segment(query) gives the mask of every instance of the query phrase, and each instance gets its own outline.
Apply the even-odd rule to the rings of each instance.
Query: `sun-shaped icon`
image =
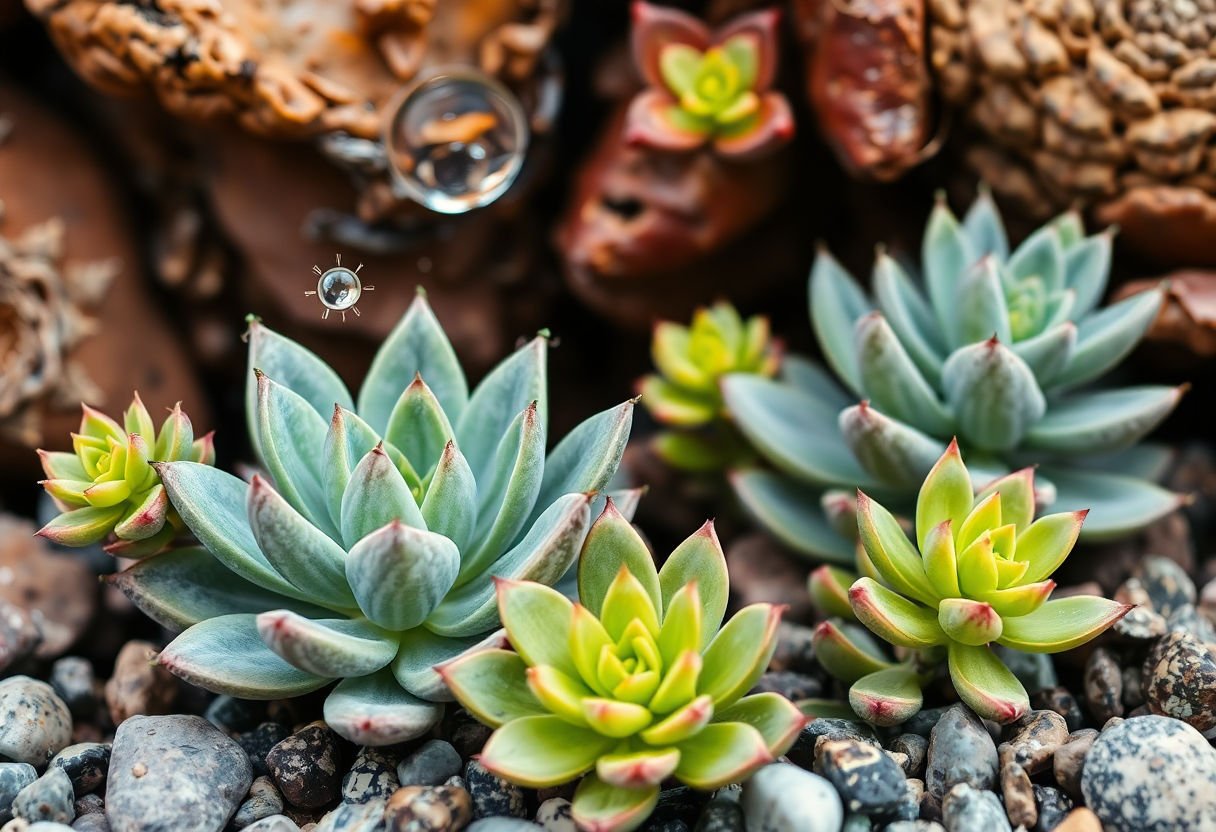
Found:
[[[361,314],[356,305],[363,292],[374,291],[375,287],[363,284],[358,274],[364,265],[360,263],[354,270],[341,266],[341,254],[336,254],[336,266],[323,271],[319,266],[314,265],[313,270],[318,276],[317,289],[304,292],[306,296],[316,296],[323,306],[322,319],[327,319],[331,311],[338,311],[341,315],[344,323],[348,309],[357,316]]]

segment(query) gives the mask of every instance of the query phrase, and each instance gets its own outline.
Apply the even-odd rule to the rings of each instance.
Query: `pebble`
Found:
[[[28,763],[41,769],[57,751],[70,743],[72,735],[72,719],[67,707],[48,684],[25,676],[13,676],[0,682],[0,714],[4,714],[4,719],[0,721],[0,757],[11,761]]]
[[[1092,652],[1085,665],[1084,680],[1084,696],[1090,713],[1097,723],[1103,723],[1112,717],[1121,716],[1125,713],[1122,702],[1122,679],[1121,670],[1117,657],[1109,649],[1099,647]]]
[[[944,797],[942,805],[942,822],[947,832],[1013,832],[1000,802],[993,792],[974,788],[965,782],[960,782],[952,787]]]
[[[461,708],[449,714],[446,727],[448,739],[463,759],[468,759],[480,752],[494,730],[477,720]]]
[[[82,817],[78,817],[72,824],[70,828],[76,832],[112,832],[108,822],[104,813],[93,813]]]
[[[272,780],[266,776],[259,776],[252,783],[248,795],[237,811],[232,820],[231,825],[238,829],[242,829],[261,819],[281,814],[284,808],[283,800]]]
[[[1112,631],[1125,639],[1133,641],[1144,641],[1159,637],[1167,631],[1167,623],[1164,617],[1147,606],[1136,606],[1131,609],[1118,621],[1113,626]]]
[[[178,691],[178,679],[166,669],[153,661],[157,651],[155,646],[148,641],[132,640],[123,645],[117,656],[112,676],[105,685],[105,698],[113,724],[118,725],[130,717],[138,715],[162,715],[168,713]]]
[[[655,825],[678,820],[690,825],[694,823],[696,818],[708,799],[708,794],[685,786],[671,787],[660,792],[657,803],[648,820],[648,825]]]
[[[752,693],[769,692],[775,692],[792,701],[822,697],[824,690],[824,684],[819,678],[805,674],[788,671],[765,672],[752,688]]]
[[[1198,731],[1183,722],[1162,716],[1152,715],[1128,719],[1103,731],[1093,744],[1086,758],[1082,776],[1082,791],[1087,805],[1098,815],[1108,832],[1196,832],[1213,828],[1216,815],[1216,753]]]
[[[956,784],[965,783],[981,790],[991,789],[997,784],[998,756],[995,744],[981,720],[966,705],[956,704],[947,709],[932,730],[927,754],[926,775],[926,791],[940,801]]]
[[[473,817],[478,818],[501,816],[523,818],[528,816],[525,795],[523,789],[496,776],[475,760],[470,760],[465,769],[464,778],[472,799]]]
[[[79,796],[94,791],[105,782],[110,761],[111,745],[102,743],[80,743],[63,748],[51,761],[49,766],[63,769],[68,775],[72,783],[75,794]]]
[[[1180,607],[1187,604],[1194,604],[1197,598],[1196,587],[1185,571],[1174,561],[1168,558],[1150,555],[1142,559],[1137,576],[1155,611],[1168,620],[1171,614]]]
[[[90,793],[77,797],[74,804],[75,812],[77,819],[85,815],[99,813],[104,815],[104,800],[102,796],[94,793]]]
[[[572,805],[569,800],[562,798],[552,798],[542,803],[538,809],[535,822],[548,832],[577,832],[576,826],[572,816]]]
[[[883,815],[882,821],[896,820],[916,820],[920,813],[920,804],[924,796],[924,785],[922,780],[910,778],[904,781],[904,790],[899,803],[889,812]]]
[[[1038,817],[1034,832],[1049,832],[1057,827],[1073,808],[1073,801],[1066,795],[1058,789],[1036,784],[1033,788]]]
[[[1002,765],[1014,761],[1032,775],[1036,774],[1051,766],[1052,757],[1056,750],[1068,740],[1069,732],[1065,719],[1056,712],[1048,710],[1032,710],[1017,720],[1009,728],[1013,733],[997,750]]]
[[[1009,823],[1014,826],[1033,827],[1037,821],[1037,808],[1030,778],[1026,770],[1016,762],[1010,761],[1001,768],[1001,793]]]
[[[1123,666],[1121,670],[1122,690],[1122,703],[1125,709],[1133,709],[1145,704],[1143,687],[1142,668],[1134,666]]]
[[[1046,654],[1016,651],[997,645],[995,651],[1002,661],[1014,674],[1029,694],[1059,685],[1051,657]]]
[[[1053,760],[1053,771],[1056,782],[1074,800],[1081,798],[1081,779],[1085,758],[1098,735],[1097,730],[1080,731],[1056,750]]]
[[[1040,710],[1051,710],[1063,716],[1069,731],[1076,731],[1084,725],[1084,716],[1076,699],[1067,688],[1057,686],[1053,688],[1046,689],[1030,696],[1032,708]]]
[[[333,802],[341,793],[340,752],[337,735],[322,722],[313,722],[276,745],[266,754],[266,766],[284,798],[293,805],[303,808],[318,808]]]
[[[270,774],[266,762],[267,755],[272,748],[290,735],[290,731],[280,723],[274,722],[263,722],[252,730],[238,733],[234,738],[246,752],[249,757],[256,777]]]
[[[98,704],[97,684],[92,664],[85,658],[70,656],[59,659],[53,663],[50,673],[49,681],[54,691],[67,706],[72,716],[77,719],[90,718],[96,714]]]
[[[32,537],[35,529],[25,521],[6,514],[0,521],[0,539],[22,540],[21,545],[0,546],[0,574],[5,577],[0,583],[0,598],[30,611],[40,630],[41,638],[34,651],[34,657],[48,661],[60,657],[83,634],[94,617],[99,590],[97,575],[89,561],[78,552],[57,552],[42,539]]]
[[[417,785],[428,786],[436,786],[445,782],[449,777],[459,774],[462,768],[461,756],[449,742],[432,738],[406,756],[398,765],[396,771],[399,783],[403,786]]]
[[[1142,674],[1146,702],[1153,713],[1180,719],[1203,733],[1216,727],[1216,654],[1211,647],[1187,633],[1173,632],[1156,642],[1150,650],[1144,663]]]
[[[786,763],[775,763],[761,768],[744,784],[741,802],[748,832],[838,832],[843,822],[844,814],[839,796],[829,781],[810,772]]]
[[[287,816],[279,814],[263,818],[244,828],[243,832],[300,832],[299,826]]]
[[[907,733],[897,736],[889,744],[890,750],[904,755],[905,759],[903,766],[905,773],[908,777],[921,777],[924,772],[925,762],[928,750],[928,740],[920,735]]]
[[[18,793],[12,804],[11,811],[14,818],[20,818],[32,824],[40,821],[69,824],[75,819],[74,800],[71,780],[63,770],[56,768],[51,768],[39,778],[26,786]]]
[[[775,652],[769,666],[772,670],[786,670],[810,674],[821,674],[822,671],[814,654],[813,644],[814,632],[812,628],[783,619],[777,628]]]
[[[903,801],[906,792],[904,771],[880,749],[866,743],[855,740],[825,740],[820,746],[817,758],[817,771],[836,787],[846,811],[872,816],[892,811]]]
[[[365,803],[375,799],[387,800],[399,786],[396,771],[397,759],[388,749],[377,747],[361,747],[350,769],[342,780],[342,799],[344,803]]]
[[[495,816],[477,820],[467,828],[467,832],[534,832],[542,828],[533,822],[517,818],[499,817]]]
[[[951,706],[940,706],[928,709],[923,709],[908,720],[900,727],[903,732],[916,734],[928,738],[939,720]]]
[[[428,786],[412,785],[398,788],[388,800],[385,812],[387,832],[445,832],[462,829],[469,824],[473,816],[472,798],[466,790],[457,786],[446,785]]]
[[[265,702],[238,699],[227,695],[220,695],[210,702],[203,715],[206,719],[220,729],[233,733],[242,733],[254,729],[265,720],[267,706]]]
[[[884,832],[945,832],[944,827],[935,821],[920,819],[908,821],[897,821],[884,827]]]
[[[806,769],[814,768],[817,745],[821,739],[836,740],[843,739],[860,741],[880,747],[878,739],[872,728],[864,723],[850,720],[820,717],[813,719],[803,728],[794,744],[787,753],[787,757],[793,762]]]
[[[42,632],[30,613],[23,607],[9,602],[0,598],[0,674],[19,663],[33,654],[42,641]]]
[[[1061,822],[1052,828],[1057,832],[1103,832],[1102,824],[1096,815],[1088,808],[1082,807],[1073,810],[1061,818]]]
[[[380,797],[363,803],[343,803],[323,817],[311,832],[384,832],[385,827],[384,820],[386,801]]]
[[[252,771],[247,756],[239,745],[200,716],[133,716],[118,727],[112,749],[106,796],[106,815],[114,832],[217,832],[231,819],[252,783]]]
[[[740,794],[737,798],[725,797],[715,797],[706,804],[701,813],[694,828],[695,832],[745,832],[746,824],[742,807],[739,802]]]
[[[37,779],[38,775],[33,766],[27,763],[19,762],[0,762],[0,823],[5,822],[11,818],[11,808],[13,800],[21,790]]]

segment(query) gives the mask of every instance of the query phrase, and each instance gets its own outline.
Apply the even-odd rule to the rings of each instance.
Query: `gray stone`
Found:
[[[1033,788],[1037,813],[1037,822],[1034,828],[1035,832],[1049,832],[1061,824],[1073,807],[1073,801],[1060,790],[1035,784]]]
[[[239,699],[226,695],[219,695],[207,706],[204,717],[218,728],[230,733],[240,733],[253,730],[264,721],[267,710],[266,702]]]
[[[743,832],[746,828],[743,811],[739,800],[729,797],[716,797],[708,802],[703,809],[694,828],[694,832]]]
[[[104,800],[102,796],[94,793],[90,793],[77,797],[74,804],[75,808],[75,813],[78,819],[82,816],[90,814],[99,814],[104,815]]]
[[[1037,821],[1037,808],[1030,778],[1025,769],[1016,762],[1010,761],[1001,767],[1001,794],[1009,822],[1015,827],[1031,828]]]
[[[570,801],[564,798],[552,798],[541,803],[534,821],[548,832],[577,832],[575,823],[572,816],[572,806]]]
[[[479,819],[467,827],[467,832],[536,832],[542,828],[533,822],[521,819],[498,816]]]
[[[993,792],[974,788],[966,782],[960,782],[951,788],[944,798],[942,806],[942,821],[947,832],[1013,832],[998,798]]]
[[[264,818],[244,828],[243,832],[300,832],[298,825],[288,817],[280,814]]]
[[[841,832],[870,832],[873,828],[873,823],[868,816],[860,814],[850,814],[845,817]]]
[[[265,722],[251,730],[233,736],[249,756],[255,776],[263,776],[270,774],[266,759],[268,754],[277,745],[290,736],[290,731],[284,726],[276,722]]]
[[[341,783],[340,752],[337,735],[322,722],[314,722],[278,743],[266,755],[266,765],[282,795],[292,805],[303,808],[319,808],[331,803],[341,795]]]
[[[840,798],[832,784],[823,778],[790,764],[776,763],[761,768],[744,784],[741,802],[749,832],[838,832],[843,823],[844,813]]]
[[[80,657],[68,656],[55,661],[52,666],[49,681],[53,689],[66,705],[74,718],[90,718],[96,713],[98,702],[96,682],[93,666],[88,660]]]
[[[459,774],[462,768],[462,759],[451,744],[442,740],[434,739],[428,741],[405,757],[397,766],[397,777],[401,786],[417,785],[434,786],[443,784],[449,777]]]
[[[888,743],[888,747],[891,751],[903,754],[905,759],[902,767],[907,777],[919,777],[923,776],[928,747],[928,739],[917,734],[906,733],[899,735]]]
[[[42,642],[43,634],[30,612],[23,607],[10,603],[6,600],[0,598],[0,674],[31,656]]]
[[[528,814],[524,792],[521,788],[498,777],[475,760],[470,760],[465,769],[465,780],[472,799],[474,819],[498,816],[525,818]]]
[[[48,684],[23,676],[14,676],[0,682],[0,757],[11,761],[28,763],[38,768],[45,766],[55,753],[70,743],[72,734],[72,719],[68,708]]]
[[[950,706],[940,706],[927,709],[923,709],[914,715],[901,726],[902,732],[916,734],[929,739],[932,730],[943,715],[949,710]]]
[[[399,786],[396,771],[397,761],[388,749],[373,747],[362,747],[342,782],[342,799],[344,803],[365,803],[375,799],[387,800]]]
[[[103,812],[97,812],[78,817],[72,824],[71,827],[76,832],[111,832],[111,828]]]
[[[247,755],[239,745],[200,716],[135,716],[121,723],[114,738],[106,795],[106,815],[114,832],[221,832],[237,809],[252,783],[252,769]]]
[[[817,771],[829,780],[836,789],[847,812],[871,816],[889,813],[903,801],[906,793],[904,773],[898,765],[879,748],[854,740],[828,740],[820,744]]]
[[[944,827],[935,821],[920,819],[908,821],[897,821],[884,827],[884,832],[945,832]]]
[[[981,790],[991,790],[997,782],[998,758],[996,746],[982,721],[966,705],[958,704],[949,708],[941,717],[931,731],[926,768],[926,791],[940,801],[956,784],[965,783]]]
[[[1087,706],[1096,721],[1102,723],[1112,717],[1123,716],[1124,712],[1122,701],[1122,674],[1118,659],[1110,649],[1099,647],[1092,652],[1086,663],[1084,677],[1084,693]]]
[[[1151,715],[1127,719],[1101,733],[1086,755],[1081,784],[1086,804],[1098,815],[1108,832],[1194,832],[1216,828],[1216,753],[1198,731],[1183,722],[1163,716]]]
[[[262,819],[281,814],[284,807],[283,800],[272,780],[265,775],[255,779],[250,788],[248,796],[238,809],[231,822],[231,826],[237,829],[242,829]]]
[[[57,767],[65,771],[71,780],[75,794],[79,796],[94,791],[105,782],[110,762],[111,745],[101,743],[79,743],[63,749],[51,760],[50,767]]]
[[[33,766],[27,763],[13,762],[1,762],[0,767],[0,823],[5,822],[11,818],[11,807],[14,799],[21,790],[38,778],[37,772]]]
[[[865,723],[843,719],[820,717],[811,720],[802,730],[795,742],[786,754],[789,760],[806,769],[811,769],[814,765],[817,745],[821,739],[849,739],[867,743],[880,747],[879,740],[871,727]]]
[[[16,818],[20,818],[32,824],[41,821],[70,824],[75,817],[74,798],[71,781],[67,774],[60,769],[51,768],[42,776],[22,789],[15,798],[11,807],[12,815]]]
[[[324,816],[312,832],[384,832],[385,828],[384,816],[386,801],[381,798],[374,798],[365,803],[344,803]]]

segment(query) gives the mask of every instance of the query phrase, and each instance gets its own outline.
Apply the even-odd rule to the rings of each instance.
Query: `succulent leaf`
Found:
[[[367,621],[348,619],[310,619],[287,610],[276,610],[259,614],[256,619],[258,633],[267,646],[297,668],[316,675],[332,678],[365,676],[387,666],[395,656],[398,645],[391,635]]]
[[[616,744],[611,738],[600,735],[588,728],[576,727],[551,714],[523,717],[509,721],[496,730],[484,747],[479,760],[488,769],[499,776],[530,788],[545,788],[565,783],[592,769],[598,759]]]
[[[1063,248],[1057,228],[1050,223],[1035,230],[1010,256],[1007,268],[1013,280],[1019,282],[1031,279],[1038,279],[1050,293],[1065,288],[1065,261]]]
[[[332,522],[321,479],[321,460],[313,449],[323,446],[328,427],[323,417],[301,395],[279,384],[263,373],[257,372],[258,398],[257,424],[259,433],[256,445],[260,450],[261,458],[285,499],[326,533],[336,537],[337,529]]]
[[[665,608],[657,642],[662,663],[665,668],[671,668],[680,656],[689,652],[696,654],[708,644],[704,635],[707,630],[712,633],[719,624],[711,624],[707,621],[697,582],[695,580],[680,587]]]
[[[998,639],[1002,631],[1002,618],[990,604],[965,598],[946,598],[938,604],[938,620],[943,630],[953,641],[974,646],[987,644]]]
[[[356,542],[345,559],[345,576],[359,607],[368,619],[387,629],[397,631],[407,630],[422,624],[439,605],[455,582],[460,565],[460,553],[455,544],[447,538],[429,531],[410,527],[394,520]]]
[[[974,711],[983,718],[1004,724],[1015,721],[1029,710],[1029,700],[1025,690],[1015,676],[987,646],[970,646],[955,642],[949,644],[948,664],[951,680],[961,699]]]
[[[1111,262],[1113,233],[1103,232],[1076,242],[1065,253],[1065,284],[1075,292],[1074,315],[1084,315],[1091,311],[1101,299],[1106,288]]]
[[[680,752],[672,747],[661,749],[646,749],[617,754],[604,755],[597,761],[595,770],[598,777],[605,783],[620,789],[643,789],[657,786],[674,773],[680,758]]]
[[[957,526],[965,519],[973,504],[973,489],[970,476],[959,452],[957,440],[953,440],[926,476],[920,490],[916,507],[916,531],[918,544],[924,549],[929,533],[945,521],[951,521]]]
[[[981,259],[965,273],[958,287],[956,300],[958,312],[951,341],[955,348],[993,337],[1004,343],[1012,343],[1014,339],[999,264],[992,258],[986,257]]]
[[[610,499],[601,514],[592,525],[583,544],[578,566],[578,588],[580,601],[594,615],[601,615],[605,596],[622,565],[626,566],[636,579],[640,581],[655,610],[661,609],[659,577],[648,547],[632,524],[618,510]]]
[[[937,315],[939,325],[948,333],[957,310],[957,294],[962,276],[977,260],[966,234],[942,198],[939,198],[929,218],[922,245],[922,269],[931,304]]]
[[[343,736],[360,745],[394,745],[422,736],[432,730],[443,717],[443,708],[441,704],[420,699],[403,690],[388,670],[371,674],[344,679],[329,694],[324,702],[323,715],[326,723]]]
[[[1046,412],[1047,404],[1032,371],[1020,357],[995,339],[959,348],[948,359],[943,371],[945,395],[961,430],[977,448],[985,450],[1006,451],[1016,447],[1026,433]]]
[[[989,188],[981,184],[978,195],[966,213],[963,222],[963,227],[975,256],[980,257],[992,256],[1003,262],[1007,260],[1009,255],[1009,245],[1006,231]]]
[[[384,438],[404,454],[416,471],[424,476],[435,467],[446,445],[452,440],[454,432],[447,415],[438,399],[419,375],[407,386],[390,414]]]
[[[419,507],[426,529],[449,538],[463,553],[471,541],[477,516],[477,484],[467,462],[453,441],[449,441],[439,459],[426,494]]]
[[[815,628],[812,641],[815,656],[821,666],[833,676],[847,685],[865,676],[893,665],[863,627],[843,621],[829,621],[822,622]]]
[[[668,557],[658,575],[662,599],[662,611],[665,616],[670,614],[674,600],[686,586],[694,586],[697,599],[701,607],[700,625],[702,641],[694,648],[701,649],[708,646],[713,634],[719,629],[727,608],[729,581],[725,556],[711,520],[707,521],[700,529],[680,544]]]
[[[914,603],[888,589],[869,577],[862,577],[850,589],[850,600],[855,614],[860,622],[877,635],[892,644],[912,648],[923,648],[945,643],[948,639],[938,623],[936,613],[925,607]]]
[[[1133,607],[1096,596],[1073,596],[1046,602],[1030,614],[1006,619],[1006,626],[999,643],[1024,652],[1051,653],[1061,652],[1083,644],[1100,634],[1122,618]]]
[[[500,579],[497,583],[498,603],[501,619],[512,645],[529,666],[546,665],[577,679],[578,671],[570,654],[568,640],[572,622],[573,604],[553,588],[531,582]]]
[[[925,380],[935,389],[940,388],[944,346],[934,314],[905,271],[894,258],[881,251],[876,256],[872,279],[874,295],[883,315]]]
[[[1064,511],[1089,509],[1082,535],[1088,541],[1108,540],[1127,536],[1176,510],[1185,503],[1185,498],[1142,479],[1104,471],[1090,471],[1043,466],[1038,470],[1042,477],[1052,483],[1057,496],[1051,507]]]
[[[1163,290],[1153,289],[1135,295],[1082,319],[1078,325],[1077,344],[1068,362],[1052,381],[1054,387],[1077,386],[1090,382],[1107,372],[1126,357],[1143,336],[1157,315],[1164,298]]]
[[[1086,511],[1048,515],[1037,520],[1019,535],[1015,557],[1030,564],[1022,580],[1028,582],[1040,581],[1051,575],[1067,557],[1075,544],[1087,515]]]
[[[824,615],[845,618],[852,618],[852,611],[848,596],[849,589],[857,578],[855,574],[844,569],[826,565],[813,570],[808,580],[808,589],[813,604],[817,611]]]
[[[463,657],[443,666],[440,672],[450,691],[471,714],[484,723],[495,728],[521,718],[547,714],[546,710],[531,691],[527,683],[525,662],[515,652],[499,649],[486,649]]]
[[[767,604],[753,604],[740,611],[716,634],[704,652],[705,662],[698,685],[699,690],[712,696],[715,706],[722,707],[733,703],[743,696],[764,672],[776,647],[776,630],[783,608]]]
[[[619,788],[603,781],[593,773],[583,779],[576,790],[572,806],[572,816],[579,828],[594,832],[625,832],[639,827],[651,813],[657,803],[660,789],[658,785],[647,788]]]
[[[923,698],[920,684],[915,672],[905,665],[875,671],[855,681],[849,688],[849,702],[853,712],[869,723],[880,726],[890,726],[902,724],[916,714],[922,708]]]
[[[1126,448],[1141,439],[1155,428],[1174,410],[1187,387],[1142,386],[1088,393],[1077,393],[1054,402],[1051,409],[1026,435],[1026,447],[1056,452],[1097,454]]]
[[[341,511],[341,537],[349,546],[391,523],[398,522],[415,529],[426,530],[426,525],[412,492],[401,473],[391,460],[382,445],[377,445],[362,458],[352,472],[342,498]]]
[[[871,303],[855,280],[829,252],[821,250],[817,253],[810,279],[809,293],[812,324],[826,361],[851,391],[860,396],[864,395],[859,359],[854,347],[855,323],[872,309]]]
[[[1004,476],[990,483],[980,490],[976,498],[977,503],[985,500],[995,493],[1000,493],[1000,514],[1002,522],[1013,524],[1017,534],[1023,533],[1034,519],[1036,499],[1035,494],[1034,469],[1025,468]]]
[[[724,722],[710,724],[679,744],[680,760],[675,773],[677,778],[695,788],[710,790],[744,779],[761,766],[773,760],[763,736],[751,725],[740,722]]]
[[[795,705],[783,696],[772,691],[744,697],[732,705],[716,710],[714,720],[718,722],[738,722],[752,726],[761,734],[771,755],[775,757],[785,753],[795,742],[806,722],[805,718]]]
[[[734,493],[749,513],[776,537],[795,552],[816,560],[851,565],[855,562],[854,548],[848,539],[839,535],[820,511],[808,510],[806,506],[818,504],[822,491],[789,477],[758,468],[748,468],[732,472],[730,480]]]
[[[938,597],[927,577],[921,557],[894,516],[885,508],[859,490],[858,495],[858,526],[861,543],[870,559],[888,584],[897,591],[926,604],[933,604]]]
[[[1043,386],[1049,386],[1061,368],[1067,364],[1075,348],[1077,337],[1077,326],[1071,321],[1064,321],[1031,337],[1013,344],[1012,351],[1023,360]]]
[[[489,634],[460,638],[449,638],[432,633],[423,626],[400,634],[398,639],[400,646],[392,663],[393,675],[404,689],[417,697],[430,701],[449,701],[454,699],[438,669],[480,651],[504,648],[509,644],[502,629]]]
[[[546,508],[565,494],[600,492],[608,488],[630,435],[634,409],[634,401],[627,401],[615,407],[605,410],[583,421],[565,436],[548,455],[540,490],[535,506],[529,517],[529,524],[534,523]],[[618,505],[627,516],[632,516],[631,512],[625,511],[618,496]]]
[[[901,422],[887,417],[864,401],[839,413],[840,430],[846,444],[863,467],[884,485],[903,486],[919,481],[941,452],[941,442]]]
[[[855,345],[862,388],[879,410],[901,421],[921,425],[927,433],[939,435],[950,432],[952,425],[949,416],[932,389],[922,376],[888,323],[881,313],[873,312],[859,318],[855,328]]]

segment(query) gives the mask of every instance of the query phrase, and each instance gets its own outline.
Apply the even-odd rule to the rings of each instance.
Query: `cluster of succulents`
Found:
[[[794,123],[787,99],[772,88],[777,68],[777,24],[780,14],[773,9],[744,14],[714,33],[700,19],[668,7],[655,6],[639,0],[633,6],[632,44],[635,62],[648,87],[632,101],[626,125],[626,141],[664,150],[689,151],[710,144],[717,153],[729,157],[756,157],[779,147],[794,135]]]
[[[646,376],[638,383],[642,402],[657,421],[667,428],[655,437],[652,444],[659,456],[675,468],[694,472],[715,471],[735,464],[751,455],[749,449],[730,425],[719,387],[722,378],[735,372],[771,377],[779,370],[780,346],[771,338],[768,319],[758,315],[744,320],[730,303],[720,302],[696,311],[689,326],[667,321],[658,322],[652,336],[651,353],[657,373]]]
[[[722,390],[733,422],[772,468],[741,468],[731,477],[740,500],[784,542],[813,557],[852,563],[853,541],[837,533],[852,523],[832,523],[832,512],[848,519],[847,488],[864,487],[906,512],[916,488],[956,434],[981,485],[1026,465],[1039,464],[1037,500],[1060,510],[1092,509],[1085,533],[1092,540],[1129,534],[1177,508],[1179,497],[1151,483],[1169,458],[1165,449],[1136,444],[1173,410],[1185,388],[1155,385],[1099,390],[1084,389],[1124,359],[1151,324],[1162,303],[1163,290],[1154,288],[1099,310],[1109,273],[1112,234],[1085,236],[1079,217],[1070,212],[1043,226],[1012,251],[992,198],[984,191],[960,223],[940,199],[929,220],[922,249],[923,292],[897,258],[879,250],[872,279],[875,303],[829,253],[819,253],[809,282],[813,330],[836,378],[811,361],[786,358],[781,380],[740,373],[723,379]]]
[[[501,641],[493,581],[506,579],[555,584],[568,572],[591,523],[592,501],[615,474],[631,426],[632,401],[590,417],[547,451],[547,339],[540,335],[497,366],[471,393],[453,348],[421,294],[377,354],[355,403],[336,373],[312,353],[254,320],[251,324],[247,408],[251,437],[263,470],[249,482],[193,461],[170,461],[155,465],[169,498],[201,546],[178,549],[138,563],[114,580],[142,610],[164,625],[185,630],[160,653],[159,664],[203,688],[245,698],[280,698],[318,689],[339,681],[325,700],[325,720],[342,735],[361,744],[391,744],[425,733],[442,717],[442,701],[450,698],[434,666]],[[621,498],[628,507],[636,495],[628,491]]]
[[[675,549],[659,571],[638,532],[610,503],[589,531],[579,562],[577,604],[540,583],[506,580],[497,581],[499,614],[513,650],[485,650],[456,660],[440,670],[459,703],[495,730],[479,758],[482,765],[504,778],[536,789],[559,785],[583,776],[573,799],[573,816],[580,829],[629,831],[641,826],[656,804],[662,782],[672,777],[692,787],[709,790],[740,781],[790,748],[806,720],[790,701],[775,692],[746,695],[767,667],[774,651],[781,608],[762,603],[745,607],[723,625],[729,590],[725,559],[710,522]]]
[[[916,503],[914,544],[893,514],[862,492],[858,492],[859,578],[829,566],[817,570],[811,580],[812,595],[822,612],[832,616],[815,630],[815,654],[824,668],[849,686],[849,703],[859,716],[878,725],[898,725],[914,715],[922,705],[921,687],[945,664],[955,692],[977,714],[1001,723],[1015,721],[1029,709],[1028,695],[991,645],[1032,653],[1057,653],[1086,643],[1120,620],[1132,607],[1100,597],[1077,595],[1049,601],[1056,584],[1050,577],[1073,550],[1087,512],[1052,513],[1035,520],[1034,472],[1028,468],[1006,475],[975,494],[970,474],[954,441],[925,478]],[[900,661],[893,660],[865,631],[906,652]]]
[[[39,534],[60,545],[87,546],[114,537],[106,548],[111,554],[128,558],[143,558],[164,550],[182,530],[182,522],[171,502],[153,461],[186,461],[201,466],[214,465],[213,433],[195,439],[190,419],[177,404],[157,431],[153,419],[136,392],[121,424],[98,410],[84,404],[80,430],[72,435],[73,452],[38,451],[47,478],[41,484],[62,512],[39,530]]]

